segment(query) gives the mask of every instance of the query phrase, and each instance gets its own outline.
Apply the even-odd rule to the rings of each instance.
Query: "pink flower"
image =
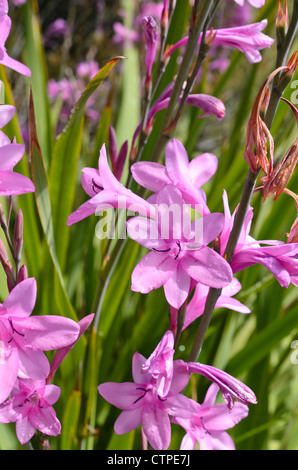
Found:
[[[24,152],[24,145],[15,143],[11,143],[8,137],[0,131],[0,196],[18,195],[35,191],[34,185],[30,179],[22,175],[12,171],[14,167],[20,160],[23,156]],[[15,111],[14,106],[4,105],[0,105],[0,128],[4,127],[12,118]]]
[[[132,165],[131,169],[134,179],[142,186],[156,193],[157,193],[168,185],[175,185],[180,191],[185,202],[193,206],[198,205],[202,205],[202,210],[205,214],[210,212],[206,204],[206,193],[200,188],[216,173],[218,160],[215,155],[207,153],[200,155],[189,162],[188,156],[184,147],[180,141],[173,139],[167,145],[165,153],[165,165],[152,162],[138,162]],[[152,197],[149,201],[153,202]]]
[[[31,76],[31,72],[29,68],[17,61],[11,58],[6,52],[5,43],[9,34],[11,27],[11,19],[7,16],[8,10],[8,6],[7,1],[2,0],[0,7],[0,64],[8,67],[14,70],[23,75]]]
[[[265,1],[267,0],[248,0],[248,1],[253,7],[260,8],[265,5]],[[245,2],[245,0],[234,0],[240,7],[244,6]]]
[[[181,360],[173,361],[169,358],[170,367],[165,366],[163,359],[158,366],[156,360],[163,357],[163,345],[160,352],[158,346],[156,350],[159,354],[154,358],[150,356],[149,361],[153,369],[153,374],[146,370],[149,362],[139,353],[134,353],[132,364],[132,371],[134,382],[117,383],[109,382],[99,385],[98,390],[101,396],[110,403],[123,410],[115,422],[114,429],[116,434],[123,434],[135,429],[142,424],[144,433],[150,444],[155,450],[165,450],[169,447],[171,438],[171,427],[169,415],[188,419],[196,412],[196,403],[186,397],[180,393],[186,386],[189,380],[189,373],[186,364]],[[171,373],[170,386],[162,389],[164,394],[160,396],[160,372],[167,384],[167,371]]]
[[[189,293],[191,279],[211,287],[220,288],[229,284],[232,280],[232,272],[228,263],[217,253],[206,245],[212,241],[219,235],[223,226],[223,214],[209,214],[191,223],[189,210],[183,199],[179,190],[175,186],[168,185],[157,194],[156,200],[158,209],[158,220],[147,219],[142,217],[135,217],[126,222],[129,236],[145,247],[152,251],[144,256],[132,273],[132,290],[143,293],[147,293],[164,285],[165,296],[170,305],[175,308],[180,308],[187,298]]]
[[[253,213],[251,206],[248,211],[230,264],[234,274],[250,266],[257,264],[261,264],[267,268],[276,278],[282,287],[288,287],[291,283],[298,287],[298,243],[285,243],[281,241],[269,240],[265,240],[257,241],[249,235]],[[229,236],[233,226],[235,214],[231,215],[226,192],[224,192],[225,223],[220,238],[220,245],[221,253],[223,256]],[[260,246],[263,245],[272,245],[270,246]]]
[[[76,341],[80,331],[79,326],[73,321],[67,318],[53,315],[30,316],[36,302],[36,282],[34,278],[29,278],[17,284],[9,294],[4,303],[0,305],[0,404],[9,396],[17,378],[30,378],[34,380],[43,380],[48,376],[50,369],[49,363],[43,351],[57,349],[71,344]]]
[[[189,362],[188,364],[189,372],[199,374],[204,376],[216,384],[217,384],[222,393],[223,397],[227,404],[228,409],[232,410],[234,406],[233,398],[234,398],[244,404],[256,404],[257,400],[255,395],[252,390],[240,381],[223,371],[212,366],[207,365],[198,363]]]
[[[207,391],[205,399],[202,405],[197,404],[197,412],[192,418],[188,419],[177,418],[177,417],[172,418],[172,423],[178,424],[184,428],[186,432],[181,444],[180,450],[194,450],[197,442],[200,444],[200,450],[235,450],[235,446],[233,440],[225,431],[232,428],[248,415],[248,407],[241,403],[235,403],[233,410],[228,410],[225,404],[221,403],[215,404],[216,397],[218,393],[219,389],[216,384],[212,384]]]
[[[250,63],[256,63],[261,61],[262,57],[259,51],[267,47],[271,47],[274,42],[274,40],[261,32],[267,25],[267,20],[262,20],[261,22],[237,27],[217,29],[213,31],[214,37],[213,46],[225,46],[234,48],[239,50],[245,54]],[[177,48],[186,44],[188,40],[188,36],[179,41],[173,46],[166,51],[166,58],[170,56]],[[209,30],[207,34],[208,37]]]
[[[93,214],[98,211],[104,210],[108,208],[115,208],[119,207],[141,213],[144,215],[154,215],[155,212],[153,206],[123,186],[112,173],[108,164],[105,145],[101,147],[98,170],[91,168],[82,168],[83,174],[81,180],[82,185],[85,191],[91,198],[70,215],[68,219],[67,225],[71,225]]]
[[[11,398],[4,403],[0,405],[0,423],[16,422],[16,431],[17,437],[22,445],[29,441],[33,436],[37,429],[44,434],[52,436],[57,436],[61,431],[61,425],[52,406],[58,399],[60,394],[60,388],[54,385],[45,385],[44,381],[40,381],[28,379],[26,380],[17,380],[11,394]]]

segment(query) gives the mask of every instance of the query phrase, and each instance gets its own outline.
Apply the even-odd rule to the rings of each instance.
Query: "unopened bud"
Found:
[[[145,16],[142,21],[142,25],[144,33],[146,49],[146,53],[145,62],[147,70],[146,79],[146,89],[148,90],[151,85],[152,75],[152,69],[156,54],[157,46],[157,24],[152,16]]]
[[[298,66],[298,53],[296,50],[291,57],[287,65],[288,69],[289,70],[286,70],[282,71],[277,88],[284,90],[291,81],[295,73]]]
[[[128,149],[128,141],[125,141],[122,146],[117,157],[116,165],[115,167],[114,174],[116,178],[120,181],[122,176],[125,163],[127,155]]]
[[[277,42],[278,44],[282,44],[287,33],[289,24],[289,19],[287,1],[285,2],[285,6],[283,11],[282,8],[280,1],[278,1],[278,10],[276,22],[276,28]]]
[[[28,274],[27,270],[26,265],[22,265],[18,273],[17,282],[18,283],[19,283],[27,279],[28,279]]]
[[[110,126],[109,129],[109,150],[112,166],[113,171],[115,170],[117,158],[118,151],[117,148],[117,142],[115,129],[112,127],[114,126]]]
[[[12,286],[11,289],[15,284],[15,275],[11,264],[4,245],[1,239],[0,240],[0,261],[2,265],[6,275],[7,276],[8,286]]]
[[[21,253],[23,244],[23,215],[21,209],[20,209],[16,217],[16,220],[14,230],[13,247],[14,245],[14,254],[15,260],[20,261],[21,257]]]

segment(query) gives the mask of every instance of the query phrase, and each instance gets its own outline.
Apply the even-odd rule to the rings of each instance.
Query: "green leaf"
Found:
[[[38,140],[35,117],[33,98],[32,91],[30,95],[29,112],[29,139],[31,163],[31,168],[32,176],[36,191],[35,193],[37,206],[40,218],[41,224],[45,234],[50,254],[54,264],[59,280],[59,295],[63,303],[63,307],[61,313],[77,321],[77,317],[71,304],[67,296],[61,271],[58,260],[57,260],[54,236],[53,224],[51,210],[51,206],[48,188],[48,184],[41,151]]]
[[[63,271],[64,264],[65,266],[67,248],[70,231],[67,225],[67,219],[72,210],[75,193],[77,174],[77,167],[81,149],[85,106],[89,98],[103,81],[121,57],[115,57],[108,62],[96,75],[87,86],[72,111],[71,116],[65,128],[58,138],[55,145],[53,153],[49,179],[49,189],[51,198],[53,218],[55,221],[55,236],[57,251],[57,256]]]

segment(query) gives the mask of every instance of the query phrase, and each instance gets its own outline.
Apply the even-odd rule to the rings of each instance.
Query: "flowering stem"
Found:
[[[255,173],[249,170],[239,205],[236,213],[233,227],[229,238],[224,256],[227,261],[231,261],[250,203],[254,190],[255,186],[260,170]],[[210,288],[206,301],[204,312],[201,318],[199,326],[195,340],[188,360],[193,362],[197,360],[201,351],[204,339],[212,317],[216,302],[221,294],[222,289]],[[298,0],[295,0],[294,5],[291,23],[282,48],[278,54],[277,60],[281,64],[285,62],[289,51],[297,30],[298,18]],[[277,93],[275,86],[272,91],[268,107],[264,119],[265,123],[269,130],[272,125],[275,114],[284,89],[279,88]]]
[[[179,69],[175,83],[164,119],[159,137],[155,146],[151,160],[157,162],[165,146],[169,139],[168,129],[172,121],[175,111],[183,86],[183,85],[191,67],[193,56],[201,33],[212,8],[214,2],[207,0],[196,2],[193,12],[193,19],[189,31],[189,37],[188,41],[181,65]]]

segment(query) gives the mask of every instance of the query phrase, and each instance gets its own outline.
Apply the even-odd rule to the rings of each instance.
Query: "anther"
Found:
[[[93,177],[92,180],[92,189],[97,195],[98,193],[98,192],[103,190],[104,188],[101,186],[95,183],[95,181]],[[96,188],[100,191],[96,191],[95,189]]]
[[[174,259],[176,260],[179,256],[181,252],[181,245],[180,241],[177,241],[176,243],[179,249],[177,254]]]
[[[162,399],[158,394],[158,399],[163,402],[166,401],[166,397],[165,399]]]
[[[200,417],[201,423],[203,427],[204,431],[205,429],[206,434],[212,435],[211,434],[206,428],[203,421],[203,417]]]
[[[159,252],[169,252],[170,250],[170,248],[162,250],[161,250],[154,248],[153,249],[154,251]]]

